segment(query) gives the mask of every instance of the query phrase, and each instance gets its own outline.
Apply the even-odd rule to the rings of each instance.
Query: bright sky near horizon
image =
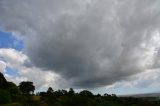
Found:
[[[14,82],[17,84],[22,81],[26,80],[33,81],[36,86],[36,89],[40,91],[45,90],[50,86],[54,89],[67,89],[71,87],[78,91],[84,89],[88,89],[93,91],[93,93],[113,93],[118,95],[156,92],[160,92],[160,82],[160,0],[135,0],[131,1],[125,0],[88,0],[84,1],[66,0],[14,0],[10,1],[2,0],[0,2],[0,72],[4,73],[5,77],[9,80]]]

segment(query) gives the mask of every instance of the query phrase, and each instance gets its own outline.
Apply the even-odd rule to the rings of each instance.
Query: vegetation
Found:
[[[2,73],[0,73],[0,106],[160,106],[160,100],[156,98],[140,98],[122,97],[118,97],[114,94],[109,95],[109,94],[100,95],[100,94],[95,95],[91,92],[87,90],[84,90],[76,94],[72,88],[69,89],[69,91],[64,90],[60,90],[54,91],[50,86],[46,92],[38,92],[35,96],[34,92],[35,88],[33,84],[33,82],[28,81],[24,81],[19,84],[19,86],[17,86],[13,83],[11,82],[7,82]]]
[[[28,95],[32,93],[33,94],[35,89],[35,85],[34,87],[33,82],[27,81],[26,82],[24,81],[20,83],[19,86],[19,90],[24,94]]]

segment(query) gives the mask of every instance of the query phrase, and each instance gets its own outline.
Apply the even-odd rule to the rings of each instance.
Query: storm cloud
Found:
[[[160,34],[159,35],[160,27],[160,0],[131,0],[133,1],[125,0],[79,0],[14,0],[10,1],[6,0],[0,0],[0,24],[1,30],[13,33],[18,39],[23,39],[25,46],[24,50],[33,65],[42,69],[53,71],[58,74],[63,78],[70,82],[72,87],[87,88],[91,88],[109,85],[121,80],[129,79],[127,78],[138,73],[144,72],[149,69],[160,68],[159,60]]]

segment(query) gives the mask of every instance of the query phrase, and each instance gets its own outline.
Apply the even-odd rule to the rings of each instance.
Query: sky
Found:
[[[67,89],[71,87],[78,91],[85,89],[91,90],[94,93],[100,93],[102,94],[107,93],[121,95],[154,92],[159,92],[160,84],[160,14],[160,0],[84,0],[15,0],[0,0],[0,72],[2,72],[9,81],[12,81],[18,85],[20,81],[33,81],[38,91],[46,90],[50,85],[54,89]]]

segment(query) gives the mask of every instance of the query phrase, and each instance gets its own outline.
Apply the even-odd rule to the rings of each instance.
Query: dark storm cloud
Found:
[[[11,0],[13,1],[0,0],[0,22],[5,31],[14,32],[15,35],[22,36],[25,43],[25,51],[34,65],[43,69],[51,70],[61,75],[62,77],[71,82],[72,86],[77,87],[94,87],[105,86],[129,77],[137,73],[143,72],[154,65],[155,63],[158,51],[160,38],[159,34],[160,16],[159,0],[131,0],[133,1],[125,0],[85,0],[87,1],[79,0],[30,0]],[[160,64],[156,62],[158,68]]]

